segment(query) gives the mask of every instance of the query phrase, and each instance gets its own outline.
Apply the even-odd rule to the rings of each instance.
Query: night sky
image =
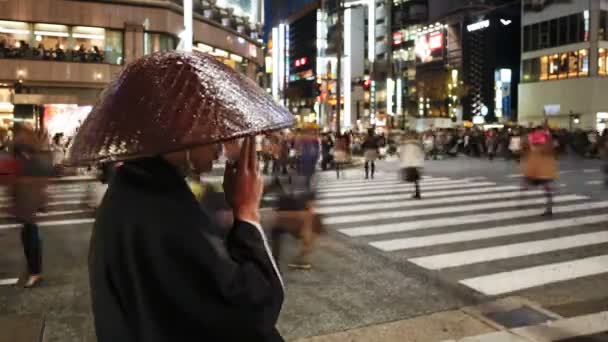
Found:
[[[316,0],[265,0],[265,17],[266,19],[264,31],[265,35],[265,40],[272,27],[277,26],[280,20],[288,17],[292,14],[296,12],[304,6],[315,1]]]

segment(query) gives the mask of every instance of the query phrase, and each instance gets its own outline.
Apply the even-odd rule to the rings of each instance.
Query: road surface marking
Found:
[[[72,219],[68,220],[48,221],[42,221],[37,223],[38,226],[41,227],[64,226],[75,225],[92,223],[96,220],[92,218],[85,218],[83,219]],[[21,227],[21,224],[0,224],[0,230],[12,229]]]
[[[327,199],[321,199],[316,202],[321,206],[326,206],[340,204],[358,203],[374,201],[380,201],[403,200],[411,199],[412,193],[406,194],[385,195],[371,196],[367,196],[367,194],[363,194],[362,196],[349,197],[345,198]],[[422,202],[429,198],[448,196],[459,196],[469,194],[478,194],[505,191],[520,190],[519,186],[508,185],[510,186],[489,187],[483,188],[464,189],[457,192],[453,191],[433,191],[426,193],[423,187],[423,197]]]
[[[352,189],[369,188],[373,188],[377,186],[384,185],[396,184],[397,185],[407,183],[400,179],[393,179],[389,180],[382,180],[363,182],[359,183],[343,184],[345,185],[332,183],[327,185],[319,184],[319,188],[322,190],[333,190]],[[421,183],[424,184],[433,184],[438,183],[438,184],[449,181],[455,181],[448,178],[435,178],[437,179],[422,180]],[[479,178],[466,178],[465,180],[479,180]]]
[[[340,188],[334,189],[326,189],[321,187],[319,190],[319,194],[326,194],[333,193],[331,194],[350,193],[355,192],[360,193],[363,191],[386,189],[393,189],[396,187],[411,187],[412,183],[398,182],[397,183],[380,185],[375,185],[367,187],[363,187],[359,186],[355,187]],[[439,186],[457,184],[473,184],[467,180],[449,180],[447,181],[440,181],[431,183],[427,185],[427,188],[430,187],[438,188]]]
[[[504,211],[496,213],[489,213],[461,216],[457,218],[450,217],[434,219],[418,220],[407,222],[385,224],[343,229],[339,229],[340,232],[351,237],[384,234],[438,228],[468,224],[473,224],[487,222],[494,222],[504,220],[536,216],[540,214],[539,209],[530,209],[526,210],[518,210]],[[608,200],[601,202],[590,202],[554,207],[552,211],[556,214],[603,208],[608,208]],[[552,223],[557,221],[546,221]]]
[[[538,198],[536,199],[501,201],[496,201],[488,203],[481,203],[465,205],[450,206],[433,208],[415,209],[408,211],[403,211],[381,212],[367,214],[329,217],[324,219],[324,223],[329,224],[335,224],[352,223],[362,221],[369,221],[385,219],[392,219],[413,217],[417,216],[432,215],[452,213],[459,213],[467,211],[472,211],[488,209],[496,209],[530,205],[545,204],[546,198]],[[587,199],[587,196],[575,195],[554,196],[554,203],[582,200]],[[456,220],[454,217],[452,220]]]
[[[410,199],[409,201],[399,202],[388,202],[384,200],[380,202],[339,206],[321,206],[315,211],[320,214],[337,214],[349,212],[355,212],[365,210],[371,210],[397,208],[415,207],[427,205],[444,204],[453,204],[455,200],[453,197],[443,197],[443,198],[415,200]],[[467,196],[459,196],[457,199],[460,203],[465,203],[468,201],[474,201],[491,200],[511,198],[520,198],[542,195],[544,195],[544,190],[533,190],[524,192],[518,191],[493,193],[482,195],[483,194],[478,194]]]
[[[608,231],[600,231],[591,233],[574,235],[549,239],[524,242],[463,251],[415,258],[407,260],[425,268],[435,270],[452,267],[456,267],[478,263],[512,258],[568,249],[605,243],[608,243]]]
[[[486,295],[498,295],[548,284],[552,283],[565,281],[588,276],[608,273],[608,255],[600,255],[602,256],[590,257],[576,260],[520,269],[461,280],[460,283]]]
[[[5,286],[14,285],[18,283],[19,279],[20,278],[10,278],[6,279],[0,279],[0,286]]]
[[[599,223],[608,221],[608,214],[601,215],[545,221],[505,226],[493,228],[481,228],[479,229],[417,237],[396,239],[372,242],[371,245],[385,251],[390,251],[433,246],[453,243],[475,241],[530,233],[570,227],[574,226]]]
[[[80,204],[84,202],[81,200],[75,201],[77,200],[69,200],[67,201],[60,201],[50,202],[46,204],[46,206],[50,206],[67,205]],[[2,203],[1,205],[0,203],[0,208],[7,208],[12,206],[12,204],[10,203]]]
[[[504,331],[498,331],[459,339],[458,342],[519,342],[542,341],[554,341],[569,340],[578,337],[589,336],[605,332],[608,320],[608,311],[601,312],[568,318],[564,318],[540,324],[522,327]],[[446,342],[456,342],[456,340],[443,341]]]
[[[508,177],[506,178],[519,178],[524,177],[520,174],[511,174],[506,176]]]
[[[339,193],[334,192],[319,194],[320,199],[340,197],[353,196],[351,195],[359,196],[360,199],[369,196],[367,195],[382,194],[408,192],[412,190],[414,185],[409,185],[409,188],[405,183],[403,187],[393,187],[390,189],[371,189],[364,192],[360,190],[352,191],[339,192]],[[459,184],[433,185],[425,187],[424,191],[435,190],[460,189],[464,189],[476,187],[487,186],[491,186],[496,185],[496,183],[490,182],[469,183],[465,182],[462,182]]]
[[[397,170],[393,173],[395,174],[388,177],[376,177],[372,180],[366,180],[362,177],[355,179],[336,179],[335,177],[331,178],[323,178],[319,179],[318,184],[334,185],[332,184],[341,185],[355,183],[357,184],[362,183],[371,183],[382,180],[398,180],[401,178],[397,176]],[[439,177],[423,176],[421,180],[444,179],[450,179],[447,177]]]
[[[586,173],[591,173],[600,172],[600,169],[584,169],[583,172]]]
[[[591,180],[593,181],[588,181],[584,184],[589,185],[599,185],[604,184],[604,181],[602,180]]]
[[[83,198],[87,196],[87,194],[50,194],[49,197],[53,199],[72,198]],[[0,197],[0,202],[8,202],[13,200],[13,197]]]
[[[43,217],[58,216],[75,214],[86,213],[92,213],[92,210],[80,209],[76,210],[52,211],[44,213],[40,212],[35,215],[38,217]],[[0,218],[11,218],[15,216],[10,214],[4,213],[0,213]]]

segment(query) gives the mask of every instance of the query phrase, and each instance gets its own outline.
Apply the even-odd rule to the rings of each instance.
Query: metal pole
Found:
[[[336,89],[337,104],[336,105],[336,137],[340,136],[341,130],[341,73],[342,43],[342,29],[343,31],[342,22],[342,11],[341,0],[336,0],[337,6],[337,31],[338,31],[336,44],[337,64]]]
[[[184,43],[183,44],[183,50],[188,52],[192,52],[193,41],[192,43],[193,37],[193,0],[183,0],[183,8],[184,12],[183,14],[184,26],[184,30],[182,39]]]

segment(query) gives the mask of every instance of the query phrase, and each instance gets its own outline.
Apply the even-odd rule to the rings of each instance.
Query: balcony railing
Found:
[[[122,64],[122,54],[115,52],[105,52],[95,49],[88,51],[81,49],[65,49],[57,48],[53,49],[35,48],[30,47],[26,44],[16,47],[8,47],[0,45],[0,58],[41,60],[90,63]]]

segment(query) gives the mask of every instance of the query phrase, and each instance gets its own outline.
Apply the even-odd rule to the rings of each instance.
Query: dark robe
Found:
[[[124,163],[118,170],[98,210],[90,247],[89,268],[93,310],[98,342],[223,341],[283,341],[275,327],[283,301],[283,288],[260,228],[245,222],[237,221],[226,237],[212,222],[211,218],[202,211],[186,183],[175,168],[160,158],[148,158]]]

